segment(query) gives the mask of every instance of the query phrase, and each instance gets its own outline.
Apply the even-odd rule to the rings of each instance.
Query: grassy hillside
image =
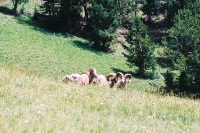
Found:
[[[67,34],[63,35],[55,33],[50,33],[34,26],[30,21],[28,17],[22,16],[17,18],[0,13],[0,113],[0,130],[2,133],[13,132],[71,132],[75,133],[80,132],[117,132],[121,132],[125,133],[134,132],[140,133],[149,132],[154,132],[167,133],[172,132],[176,133],[189,132],[196,133],[200,132],[200,118],[199,114],[200,106],[199,100],[181,99],[180,98],[149,93],[149,91],[155,91],[157,88],[151,85],[162,81],[155,81],[141,80],[134,77],[132,83],[128,84],[129,91],[103,88],[95,86],[77,86],[72,84],[66,85],[60,80],[65,74],[74,73],[78,73],[91,67],[96,68],[98,73],[105,74],[118,71],[129,72],[134,72],[134,68],[130,69],[125,65],[126,61],[122,56],[116,56],[95,51],[89,48],[86,40]]]
[[[116,72],[121,71],[126,73],[131,72],[133,75],[135,70],[134,68],[129,68],[126,64],[125,58],[121,56],[117,56],[100,52],[95,51],[90,48],[87,41],[83,39],[73,36],[67,33],[63,35],[55,33],[51,33],[36,27],[31,22],[28,17],[23,16],[15,18],[11,16],[1,14],[0,18],[2,23],[0,26],[1,30],[0,33],[0,50],[1,54],[0,57],[0,61],[13,63],[13,65],[17,65],[27,69],[36,73],[39,75],[44,75],[55,79],[60,80],[64,75],[74,73],[79,73],[90,68],[96,68],[99,74],[107,74],[111,72]],[[141,80],[134,78],[132,84],[129,86],[134,85],[134,88],[143,89],[151,89],[148,81],[143,80],[143,84],[141,84]]]
[[[124,58],[111,56],[110,55],[95,51],[89,48],[86,41],[80,38],[75,37],[68,34],[64,35],[53,33],[49,33],[45,31],[38,28],[32,27],[34,26],[28,25],[29,21],[27,17],[22,17],[15,19],[10,16],[1,15],[2,24],[0,33],[1,44],[0,44],[2,56],[1,57],[1,61],[12,62],[13,64],[17,64],[22,66],[36,71],[41,74],[46,74],[53,77],[57,77],[63,74],[73,72],[80,72],[91,67],[93,67],[105,74],[112,71],[116,69],[122,69],[123,71],[127,71],[131,70],[125,64]]]
[[[100,88],[96,86],[83,86],[67,85],[60,81],[56,81],[42,76],[40,77],[26,70],[9,64],[1,63],[0,66],[0,109],[1,113],[0,118],[0,129],[1,133],[16,132],[48,132],[52,133],[61,132],[71,132],[75,133],[80,132],[100,132],[104,133],[106,132],[127,133],[131,132],[142,133],[148,132],[153,133],[176,133],[189,132],[196,133],[200,132],[199,125],[200,127],[200,118],[199,114],[200,106],[200,102],[188,99],[183,99],[167,96],[155,95],[133,89],[128,91]]]

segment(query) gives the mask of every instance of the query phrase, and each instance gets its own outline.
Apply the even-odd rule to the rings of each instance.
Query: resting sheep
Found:
[[[91,69],[87,69],[89,70],[83,72],[80,74],[76,74],[66,75],[63,79],[63,80],[65,83],[72,82],[76,84],[82,85],[86,85],[90,83],[92,82],[90,81],[94,80],[92,79],[96,77],[96,70],[92,68]]]
[[[130,74],[125,74],[124,76],[124,74],[120,72],[116,73],[119,75],[117,76],[121,78],[121,80],[117,81],[117,88],[125,88],[126,90],[127,87],[126,82],[130,83],[132,79],[132,75]],[[128,80],[127,81],[127,79],[128,79]]]
[[[71,82],[75,82],[77,80],[80,75],[81,74],[72,74],[70,75],[66,75],[63,79],[62,78],[63,82],[67,83]]]
[[[100,87],[107,86],[108,86],[108,82],[105,76],[103,75],[97,75],[97,77],[93,82],[93,84],[96,84],[100,86]]]
[[[96,84],[102,87],[105,86],[111,88],[116,84],[117,88],[127,88],[126,82],[131,82],[132,78],[132,75],[130,74],[124,74],[120,72],[114,73],[110,73],[106,76],[102,75],[98,75],[95,68],[91,68],[86,71],[85,71],[80,74],[76,74],[66,75],[63,79],[63,80],[65,83],[72,82],[80,85],[84,85],[91,84],[91,83]],[[95,80],[93,79],[96,78]]]
[[[93,82],[93,83],[98,85],[102,87],[105,86],[111,88],[113,87],[116,82],[117,84],[119,74],[111,73],[110,72],[107,76],[101,75],[97,75],[97,77]]]
[[[132,78],[132,75],[130,74],[126,74],[124,75],[123,73],[119,72],[115,73],[117,74],[111,73],[107,75],[107,80],[111,82],[110,83],[109,85],[111,89],[116,83],[118,89],[119,88],[127,88],[127,87],[126,83],[128,78],[128,82],[131,82]],[[108,78],[112,77],[111,78],[111,79]]]
[[[108,82],[108,85],[111,89],[114,85],[115,84],[116,84],[118,80],[118,74],[113,73],[109,73],[106,77],[106,78]]]
[[[82,77],[82,80],[86,80],[87,79],[88,80],[88,84],[92,83],[93,79],[96,78],[97,78],[96,69],[92,68],[88,69],[88,70],[81,73]]]

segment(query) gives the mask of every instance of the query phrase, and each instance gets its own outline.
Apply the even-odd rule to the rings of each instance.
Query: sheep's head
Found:
[[[126,84],[127,79],[129,83],[130,81],[131,83],[132,77],[132,75],[130,74],[124,74],[126,75],[122,75],[122,77],[120,81],[118,81],[117,85],[118,83],[117,87],[120,88],[126,88],[127,87]]]
[[[82,74],[87,74],[89,78],[89,82],[91,83],[94,78],[98,78],[97,77],[96,69],[92,68],[88,69],[88,70],[81,73]]]
[[[96,78],[97,78],[98,75],[97,74],[96,69],[92,68],[91,68],[89,69],[88,70],[89,74],[91,77],[91,79]]]
[[[114,84],[118,82],[119,78],[123,79],[123,73],[119,72],[118,73],[114,74],[116,73],[109,73],[106,77],[108,82],[109,80],[110,82],[110,84],[109,84],[111,88],[115,85]]]

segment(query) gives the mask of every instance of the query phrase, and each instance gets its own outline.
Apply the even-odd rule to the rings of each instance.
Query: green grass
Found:
[[[0,130],[2,133],[15,132],[81,132],[118,132],[127,133],[132,132],[141,133],[148,132],[167,133],[172,132],[176,133],[189,132],[197,133],[200,131],[199,126],[200,118],[199,114],[200,104],[198,100],[183,99],[175,97],[155,95],[133,89],[128,91],[102,88],[95,86],[78,86],[71,84],[67,85],[60,81],[56,81],[50,78],[41,76],[39,77],[35,74],[19,67],[14,66],[10,64],[0,63],[0,90],[1,88],[0,97],[0,109],[1,113],[0,118]]]
[[[124,58],[118,57],[113,56],[92,50],[87,44],[87,41],[77,37],[68,35],[68,34],[64,35],[53,33],[49,33],[45,31],[26,24],[20,20],[22,19],[15,20],[10,16],[2,16],[6,24],[1,25],[1,31],[0,38],[1,42],[0,44],[1,56],[0,61],[10,62],[32,70],[40,74],[44,74],[53,77],[58,77],[64,74],[69,73],[74,73],[74,72],[78,73],[91,67],[96,68],[100,72],[105,74],[114,70],[111,69],[121,69],[125,71],[130,71],[131,69],[126,66]],[[24,17],[23,21],[29,18]],[[11,19],[11,22],[6,20]]]
[[[199,100],[183,99],[171,96],[163,96],[157,93],[150,93],[155,91],[163,81],[157,80],[145,80],[134,78],[132,83],[128,84],[129,91],[104,88],[96,86],[79,86],[71,84],[65,84],[60,80],[64,75],[72,73],[79,73],[91,67],[96,68],[98,73],[105,74],[116,71],[135,72],[135,68],[127,68],[125,58],[92,50],[88,45],[88,41],[68,34],[63,34],[51,33],[36,27],[31,23],[28,17],[22,16],[15,18],[11,16],[0,13],[0,113],[0,133],[27,132],[47,132],[51,133],[64,132],[77,133],[81,132],[88,133],[99,132],[103,133],[107,132],[124,133],[143,133],[147,132],[154,133],[176,133],[189,132],[196,133],[200,132],[200,118],[199,114],[200,106]]]

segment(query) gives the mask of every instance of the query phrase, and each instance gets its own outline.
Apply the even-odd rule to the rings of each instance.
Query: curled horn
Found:
[[[117,77],[123,78],[123,73],[121,72],[117,72],[116,75],[117,80],[119,78]]]
[[[129,80],[127,81],[130,83],[132,80],[132,75],[130,74],[126,74],[124,75],[125,77],[125,81],[128,77]]]
[[[112,79],[117,75],[114,73],[109,73],[106,77],[107,81],[110,81],[110,77]]]

